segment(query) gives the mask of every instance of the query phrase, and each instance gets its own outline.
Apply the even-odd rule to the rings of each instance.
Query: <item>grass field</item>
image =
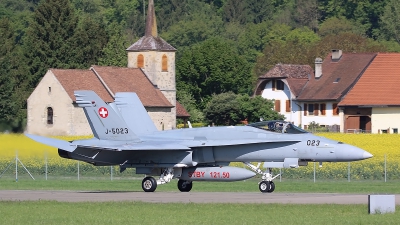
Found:
[[[7,224],[127,224],[227,224],[231,225],[238,224],[332,224],[400,224],[400,211],[393,214],[368,215],[366,205],[309,205],[255,204],[192,204],[164,203],[122,202],[87,203],[71,203],[48,201],[37,201],[33,202],[0,202],[0,224]]]

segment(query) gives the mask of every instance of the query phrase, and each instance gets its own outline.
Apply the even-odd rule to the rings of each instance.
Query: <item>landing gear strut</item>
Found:
[[[192,189],[192,185],[193,185],[192,181],[181,180],[181,179],[179,180],[177,185],[179,190],[182,192],[188,192]]]
[[[257,173],[262,175],[262,180],[259,184],[259,190],[263,193],[272,193],[275,189],[275,185],[273,181],[273,180],[279,176],[281,175],[279,174],[273,177],[272,174],[271,168],[267,168],[265,172],[264,172],[259,168],[261,164],[259,162],[257,166],[252,165],[250,162],[242,162],[246,165],[252,170]]]

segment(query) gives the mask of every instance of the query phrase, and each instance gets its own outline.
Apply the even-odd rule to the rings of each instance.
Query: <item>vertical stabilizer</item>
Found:
[[[139,141],[139,139],[131,128],[127,124],[118,112],[117,112],[111,107],[102,100],[94,91],[86,90],[74,91],[74,93],[78,106],[83,108],[93,133],[96,138],[103,140],[133,141]]]
[[[122,117],[126,122],[130,129],[138,135],[150,133],[158,131],[154,123],[147,112],[136,93],[126,92],[120,92],[115,94],[115,104],[119,110],[119,112]]]

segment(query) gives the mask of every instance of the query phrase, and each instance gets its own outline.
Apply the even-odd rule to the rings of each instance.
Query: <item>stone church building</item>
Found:
[[[27,133],[52,136],[63,135],[88,135],[92,133],[82,108],[76,107],[74,90],[93,90],[106,102],[114,102],[115,92],[136,92],[156,126],[160,130],[175,129],[177,117],[188,118],[189,114],[176,100],[175,61],[175,55],[176,49],[158,36],[153,0],[149,0],[145,35],[127,49],[128,61],[128,67],[92,66],[87,70],[71,69],[49,69],[38,85],[27,100]]]

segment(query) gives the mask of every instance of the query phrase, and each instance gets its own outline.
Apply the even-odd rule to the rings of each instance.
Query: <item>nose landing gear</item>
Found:
[[[281,175],[279,174],[273,177],[272,173],[271,168],[267,168],[265,172],[263,172],[260,168],[261,163],[257,163],[259,164],[256,166],[253,165],[249,162],[242,162],[248,167],[255,172],[262,175],[262,180],[259,184],[259,190],[263,193],[272,193],[275,189],[275,185],[273,181],[273,180],[279,176]]]

